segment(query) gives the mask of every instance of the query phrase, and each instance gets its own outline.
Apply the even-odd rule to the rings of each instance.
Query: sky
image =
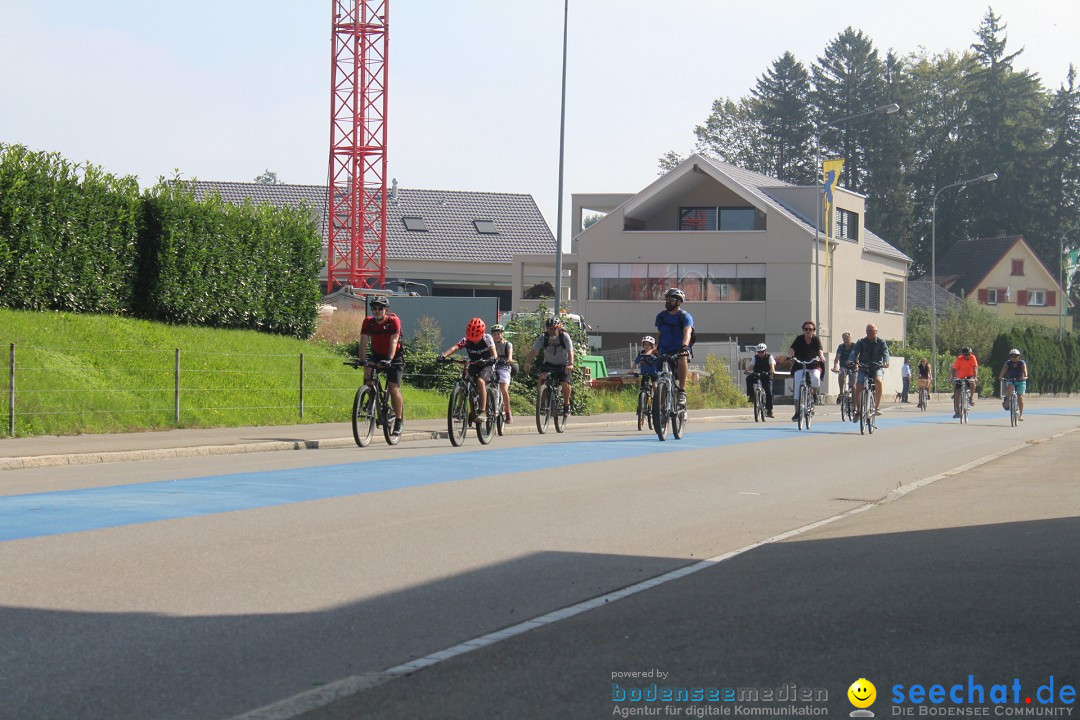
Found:
[[[146,188],[160,177],[249,182],[268,168],[289,184],[328,183],[332,0],[48,0],[0,0],[0,142],[59,152],[69,160],[96,164],[117,175],[136,175]],[[847,26],[864,31],[881,53],[965,51],[975,40],[975,31],[990,6],[1007,25],[1008,53],[1024,49],[1015,63],[1038,74],[1048,88],[1058,88],[1072,62],[1080,66],[1080,11],[1075,0],[929,0],[827,4],[801,1],[735,2],[728,0],[569,0],[563,207],[563,246],[569,245],[570,194],[638,192],[658,177],[658,158],[671,149],[684,156],[694,149],[693,127],[704,122],[717,98],[745,96],[778,57],[789,50],[808,68]],[[523,193],[532,195],[554,233],[558,213],[559,143],[564,1],[560,0],[389,0],[387,179],[396,178],[402,188]]]

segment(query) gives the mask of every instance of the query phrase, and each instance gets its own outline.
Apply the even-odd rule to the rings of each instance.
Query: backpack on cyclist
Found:
[[[564,330],[560,330],[559,335],[559,346],[562,350],[567,348],[567,341],[568,335]],[[544,338],[543,349],[546,349],[550,343],[550,339],[546,332],[541,335]]]

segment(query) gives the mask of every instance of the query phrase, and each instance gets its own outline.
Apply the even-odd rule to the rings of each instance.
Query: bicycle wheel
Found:
[[[803,409],[803,421],[805,429],[809,430],[814,412],[814,398],[812,393],[809,388],[804,388]]]
[[[859,418],[860,434],[865,434],[868,421],[868,415],[871,402],[871,392],[869,388],[864,386],[862,390],[862,395],[859,412]]]
[[[919,409],[926,412],[928,403],[928,390],[920,388],[919,393]]]
[[[466,436],[468,423],[468,399],[464,387],[459,383],[454,386],[449,399],[447,419],[449,440],[454,447],[460,446],[464,441]]]
[[[648,402],[648,394],[646,390],[642,389],[639,393],[637,407],[637,427],[640,432],[647,422],[646,417],[650,410]]]
[[[502,404],[501,391],[497,390],[495,393],[496,401],[496,405],[489,405],[489,407],[495,407],[496,413],[495,426],[498,436],[504,436],[504,425],[505,419],[504,417],[505,409]]]
[[[557,389],[552,392],[551,412],[554,417],[555,428],[557,433],[563,433],[568,419],[563,413],[564,406],[562,400],[561,392]]]
[[[376,393],[371,387],[363,386],[357,392],[354,398],[351,420],[354,439],[358,447],[366,447],[372,440],[376,419],[375,405],[376,401]]]
[[[754,418],[755,422],[764,422],[764,405],[762,401],[761,393],[755,388],[754,403]]]
[[[494,411],[496,401],[494,397],[494,392],[490,385],[487,389],[487,413],[484,415],[477,414],[476,426],[477,438],[483,446],[489,444],[495,430],[496,421]],[[480,394],[477,392],[474,397],[475,404],[474,407],[479,407]]]
[[[965,424],[968,422],[969,394],[966,388],[961,394],[960,424]]]
[[[1010,399],[1010,420],[1012,428],[1018,425],[1019,412],[1018,409],[1018,399],[1015,391],[1010,393],[1009,397]]]
[[[872,390],[869,392],[868,403],[867,430],[869,434],[873,434],[876,428],[876,404]]]
[[[394,446],[399,443],[401,438],[400,434],[394,434],[393,430],[397,417],[391,403],[387,397],[385,411],[383,415],[383,432],[385,441],[389,445]]]
[[[667,382],[660,382],[655,386],[652,405],[653,427],[660,441],[665,441],[667,433],[668,407],[670,390]]]
[[[550,385],[544,384],[539,387],[537,393],[535,414],[537,431],[541,434],[546,433],[551,419],[551,402],[550,395],[552,391]]]
[[[673,437],[677,440],[683,437],[686,419],[686,409],[677,407],[673,411],[671,417],[671,428]]]

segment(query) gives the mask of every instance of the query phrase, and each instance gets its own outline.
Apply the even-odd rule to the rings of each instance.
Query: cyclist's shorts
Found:
[[[976,379],[973,377],[969,377],[971,378],[957,379],[953,380],[954,387],[959,389],[962,385],[962,383],[966,382],[974,386]]]
[[[388,382],[397,385],[401,385],[404,372],[404,361],[402,353],[399,353],[392,359],[387,356],[372,352],[369,355],[369,361],[375,363],[390,360],[390,367],[384,371]]]
[[[570,382],[570,374],[567,370],[565,365],[554,365],[546,363],[542,363],[540,367],[540,373],[548,373],[554,376],[554,378],[560,382]]]
[[[468,367],[468,372],[471,377],[483,379],[486,382],[491,381],[495,375],[493,366],[481,364],[470,364]]]
[[[1014,386],[1016,394],[1020,395],[1024,395],[1026,391],[1027,380],[1010,380],[1006,379],[1005,381],[1006,385],[1011,384]]]
[[[857,382],[861,383],[866,377],[866,372],[864,368],[860,365],[857,376]],[[877,368],[874,372],[874,378],[882,378],[884,374],[884,368]]]
[[[496,375],[498,379],[498,384],[509,384],[511,380],[511,368],[507,365],[497,365],[495,368]]]

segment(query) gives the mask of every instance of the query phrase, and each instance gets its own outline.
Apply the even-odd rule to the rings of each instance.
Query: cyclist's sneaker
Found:
[[[401,436],[403,421],[400,419],[395,419],[393,427],[393,431],[392,434],[396,436]]]
[[[1023,421],[1024,419],[1023,415],[1021,415],[1018,417],[1018,421]]]
[[[568,404],[564,405],[562,413],[564,417],[568,417],[570,414],[570,406],[571,405]]]
[[[504,423],[509,424],[513,423],[512,422],[512,417],[511,413],[508,409],[504,414]]]
[[[791,421],[796,422],[799,420],[799,412],[800,411],[796,410],[791,419]]]
[[[774,411],[771,410],[767,411],[767,417],[772,418],[774,418],[775,417],[773,412]]]
[[[836,399],[836,404],[839,405],[840,405],[841,401],[841,397],[839,394]]]
[[[953,418],[956,419],[961,417],[960,413],[956,412],[958,413],[954,413]]]
[[[685,392],[679,391],[677,394],[677,402],[680,407],[685,408],[687,401],[687,396]]]
[[[882,412],[878,410],[875,410],[874,412],[874,416],[881,416],[882,414]]]

